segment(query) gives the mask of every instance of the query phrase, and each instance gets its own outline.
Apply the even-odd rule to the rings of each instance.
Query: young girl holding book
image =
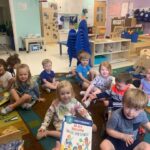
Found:
[[[92,119],[88,112],[87,111],[81,104],[80,102],[75,99],[74,94],[73,88],[70,82],[64,80],[59,83],[57,89],[58,98],[52,102],[52,103],[47,112],[45,116],[44,121],[38,131],[37,135],[37,139],[40,139],[49,136],[51,136],[59,138],[61,134],[62,123],[65,115],[68,116],[73,115],[71,116],[75,116],[77,112],[83,117],[90,120]],[[55,128],[55,130],[49,130],[47,129],[53,117],[54,119],[53,124]],[[93,131],[96,131],[96,127],[97,126],[93,125]]]

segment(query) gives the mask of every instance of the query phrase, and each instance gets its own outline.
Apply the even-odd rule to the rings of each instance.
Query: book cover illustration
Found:
[[[62,126],[61,143],[61,150],[91,150],[91,148],[92,142],[91,144],[92,136],[92,126],[93,122],[90,120],[83,119],[70,116],[65,116],[65,119]]]

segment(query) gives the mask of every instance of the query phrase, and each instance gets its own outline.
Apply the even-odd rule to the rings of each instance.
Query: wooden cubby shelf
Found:
[[[128,59],[128,53],[130,49],[130,47],[131,41],[128,39],[98,39],[94,41],[90,41],[92,53],[92,66],[98,65],[102,62],[105,61],[109,61],[111,63],[118,63],[123,61],[127,61]]]

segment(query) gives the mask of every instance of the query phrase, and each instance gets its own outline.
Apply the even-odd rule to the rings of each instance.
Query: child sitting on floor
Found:
[[[91,83],[90,85],[86,91],[84,96],[82,100],[82,103],[83,101],[85,107],[87,108],[90,104],[91,100],[87,98],[90,96],[89,95],[93,93],[93,94],[97,94],[103,92],[105,92],[105,90],[109,90],[111,86],[113,78],[114,77],[110,76],[112,69],[111,71],[111,66],[109,62],[102,62],[99,66],[99,73],[101,73],[97,76],[96,77]],[[79,93],[82,94],[81,92],[84,92],[82,91]]]
[[[123,108],[121,108],[113,112],[112,116],[110,118],[107,123],[106,130],[108,136],[104,139],[100,145],[100,149],[103,150],[121,150],[146,150],[150,150],[150,144],[143,142],[138,139],[138,129],[141,124],[144,128],[146,128],[150,133],[150,123],[147,117],[147,114],[143,111],[147,104],[148,100],[148,99],[145,93],[142,91],[138,89],[128,89],[125,93],[123,97]]]
[[[90,120],[92,119],[88,112],[87,111],[81,104],[80,102],[75,99],[74,94],[73,88],[70,82],[64,80],[59,83],[57,89],[58,98],[52,102],[52,103],[47,112],[45,116],[44,121],[38,131],[37,135],[37,139],[39,139],[43,138],[47,136],[51,136],[59,138],[61,134],[62,123],[65,115],[70,115],[74,116],[78,113],[77,112],[83,117]],[[47,129],[52,119],[53,118],[54,118],[54,122],[53,123],[56,130],[49,130]],[[93,125],[93,131],[96,131],[96,127],[97,126]]]
[[[18,54],[13,54],[15,55],[10,55],[7,59],[6,61],[7,65],[7,71],[8,71],[12,74],[13,78],[16,74],[16,70],[17,66],[21,63],[21,61]]]
[[[48,59],[44,59],[42,62],[43,68],[44,70],[41,72],[40,77],[42,84],[42,88],[46,90],[48,93],[49,91],[50,93],[51,89],[56,89],[59,82],[55,80],[55,74],[53,70],[52,72],[52,61]]]
[[[141,78],[141,82],[140,89],[141,89],[147,94],[149,99],[148,104],[149,107],[150,105],[150,68],[147,68],[146,71],[146,77],[142,79]]]
[[[91,102],[94,99],[102,100],[104,101],[104,105],[109,107],[108,108],[109,112],[108,116],[109,118],[113,110],[115,110],[121,107],[122,107],[122,98],[124,94],[129,88],[133,88],[134,86],[131,84],[130,83],[132,82],[132,78],[130,74],[126,73],[121,73],[116,77],[115,81],[116,83],[112,86],[110,90],[106,90],[106,91],[95,95],[95,94],[90,95]],[[105,97],[108,100],[104,100]]]
[[[76,78],[80,85],[81,85],[82,89],[87,89],[91,82],[94,78],[96,73],[93,71],[89,64],[90,56],[91,55],[83,50],[79,53],[79,55],[78,60],[79,58],[80,64],[77,66],[76,71],[77,73]]]
[[[14,102],[10,104],[4,108],[1,109],[0,113],[4,115],[12,111],[18,107],[18,106],[22,106],[22,108],[28,109],[32,107],[33,104],[35,104],[36,100],[42,101],[45,99],[40,98],[39,92],[39,88],[37,82],[33,81],[31,77],[30,69],[29,69],[28,65],[24,64],[20,64],[17,68],[16,76],[16,80],[14,86],[11,90],[10,92],[12,99],[13,97]]]
[[[0,59],[0,85],[1,91],[10,90],[11,87],[14,81],[12,76],[10,72],[6,71],[7,67],[7,65],[5,61],[6,60]]]

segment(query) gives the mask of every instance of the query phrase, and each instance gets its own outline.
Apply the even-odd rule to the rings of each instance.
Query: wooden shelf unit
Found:
[[[103,61],[109,61],[111,63],[116,63],[129,60],[128,59],[128,54],[130,47],[131,41],[128,39],[102,39],[100,40],[90,41],[92,53],[92,58],[91,60],[92,66],[98,65]]]

